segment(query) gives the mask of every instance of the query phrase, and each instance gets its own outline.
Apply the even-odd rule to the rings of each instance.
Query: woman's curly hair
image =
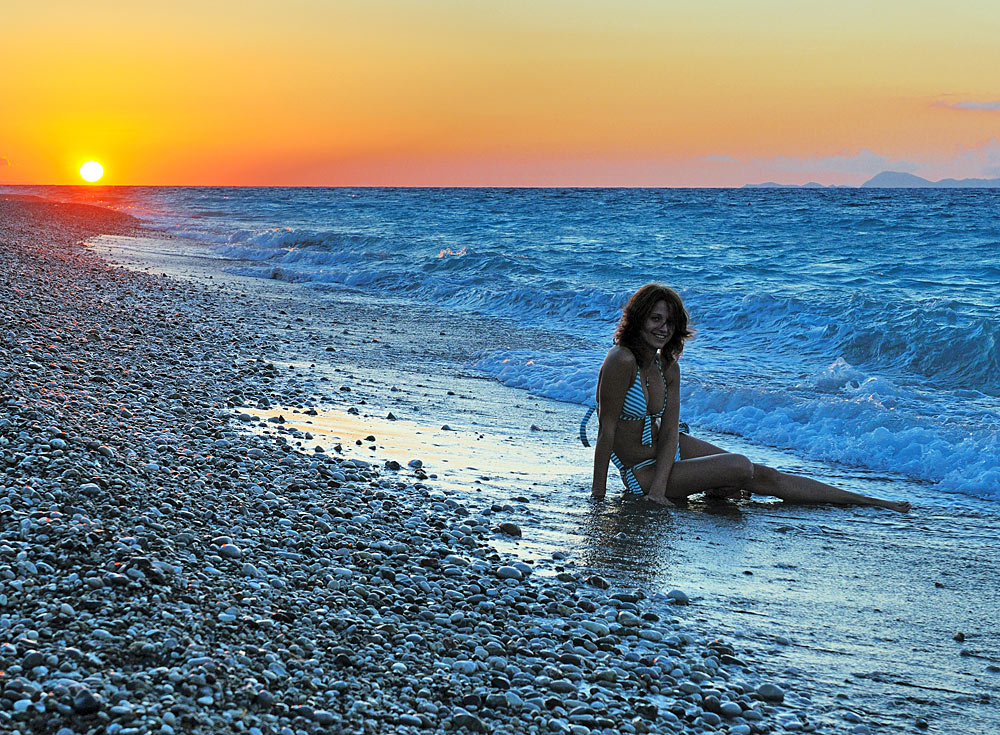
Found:
[[[614,336],[614,342],[619,345],[628,348],[639,361],[648,348],[642,340],[640,334],[644,324],[657,303],[665,300],[674,332],[661,351],[661,359],[665,358],[668,365],[677,359],[683,350],[685,341],[695,335],[689,326],[689,317],[679,295],[671,288],[655,283],[649,283],[638,289],[625,305]]]

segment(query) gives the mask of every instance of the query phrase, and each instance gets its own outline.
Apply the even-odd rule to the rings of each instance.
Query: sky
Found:
[[[80,164],[94,158],[106,169],[101,184],[164,185],[482,186],[736,186],[757,182],[858,184],[882,170],[907,171],[927,178],[1000,176],[1000,3],[924,0],[705,0],[683,3],[666,0],[492,0],[282,0],[136,2],[3,0],[0,11],[0,184],[78,184]]]

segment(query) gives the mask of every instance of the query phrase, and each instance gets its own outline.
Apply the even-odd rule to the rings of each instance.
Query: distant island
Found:
[[[801,189],[807,188],[812,189],[841,188],[854,188],[844,185],[826,185],[815,182],[810,182],[801,185],[789,184],[782,184],[772,181],[756,184],[746,184],[741,188],[758,188]]]
[[[956,179],[952,178],[944,179],[934,182],[912,174],[900,172],[892,172],[886,171],[878,174],[861,185],[862,188],[1000,188],[1000,178],[987,179],[977,178]]]
[[[950,178],[937,181],[931,181],[915,175],[903,172],[883,171],[862,184],[859,188],[1000,188],[1000,178],[987,179],[977,178],[958,179]],[[759,184],[747,184],[742,188],[793,188],[797,189],[834,188],[854,188],[840,185],[825,185],[814,182],[798,185],[781,184],[774,182],[766,182]]]

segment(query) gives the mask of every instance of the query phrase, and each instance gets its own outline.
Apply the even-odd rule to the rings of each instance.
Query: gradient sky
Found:
[[[731,186],[760,181],[858,183],[883,169],[904,170],[930,178],[1000,175],[1000,4],[916,0],[827,2],[723,0],[677,3],[666,0],[573,1],[367,0],[104,2],[3,1],[0,13],[0,183],[81,183],[78,166],[91,157],[105,165],[105,184],[326,185]]]

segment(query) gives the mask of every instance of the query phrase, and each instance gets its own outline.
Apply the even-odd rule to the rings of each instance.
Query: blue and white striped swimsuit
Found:
[[[641,373],[638,369],[631,385],[626,395],[620,420],[631,421],[643,421],[642,446],[652,446],[652,431],[653,419],[662,419],[666,404],[667,382],[662,370],[661,360],[655,359],[664,387],[663,405],[658,413],[648,413],[648,404],[639,378]],[[620,472],[624,484],[630,492],[640,495],[645,494],[634,474],[634,470],[655,464],[655,458],[647,459],[628,468],[612,450],[610,457],[612,462]],[[590,446],[586,434],[586,424],[597,409],[596,405],[590,408],[581,422],[580,437],[584,446]],[[681,433],[688,433],[689,427],[683,423],[678,426]],[[680,460],[679,444],[674,461]]]

